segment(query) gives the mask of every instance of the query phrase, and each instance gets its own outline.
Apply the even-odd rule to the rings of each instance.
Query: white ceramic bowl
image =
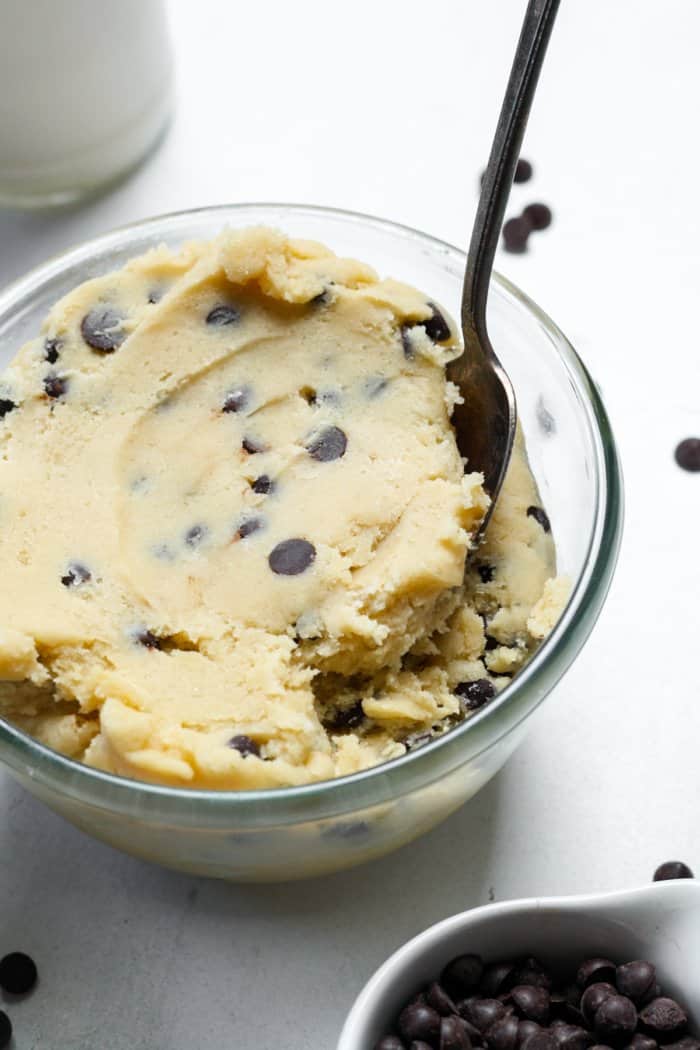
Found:
[[[487,962],[530,954],[559,969],[585,957],[602,956],[621,962],[645,957],[655,964],[664,992],[678,998],[690,1012],[691,1021],[700,1022],[700,986],[696,978],[700,967],[700,882],[680,880],[657,883],[628,891],[601,895],[527,899],[489,905],[455,915],[423,931],[392,955],[373,975],[355,1002],[342,1031],[337,1050],[373,1050],[376,1041],[392,1029],[392,1023],[404,1003],[434,977],[452,957],[468,952],[480,954]]]

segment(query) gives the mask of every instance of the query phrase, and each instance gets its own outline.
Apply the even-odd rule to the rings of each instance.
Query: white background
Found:
[[[332,1050],[345,1013],[364,981],[386,954],[427,924],[470,905],[517,896],[620,888],[647,880],[657,863],[675,855],[700,867],[698,629],[700,476],[681,473],[671,458],[677,440],[700,431],[700,341],[697,330],[700,228],[697,190],[700,9],[692,0],[564,0],[524,150],[537,170],[532,183],[514,188],[512,212],[535,198],[550,202],[556,214],[552,229],[534,238],[528,256],[499,255],[498,266],[546,309],[575,343],[601,385],[621,444],[629,509],[622,556],[610,599],[586,650],[534,722],[530,738],[500,776],[463,810],[420,842],[366,868],[313,882],[269,887],[237,887],[157,870],[93,842],[48,812],[2,775],[0,813],[0,951],[21,948],[35,955],[42,982],[30,999],[10,1006],[18,1050],[201,1050]],[[170,135],[151,162],[118,190],[76,212],[47,216],[0,213],[0,282],[4,283],[64,247],[123,223],[160,212],[213,203],[259,200],[313,202],[376,213],[464,245],[475,207],[477,177],[486,155],[524,5],[523,0],[358,0],[337,5],[311,0],[249,4],[183,0],[171,6],[178,67],[178,104]]]

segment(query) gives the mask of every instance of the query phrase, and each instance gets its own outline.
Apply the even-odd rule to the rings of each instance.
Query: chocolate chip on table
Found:
[[[407,1040],[425,1040],[431,1045],[439,1039],[441,1018],[437,1012],[425,1003],[415,1002],[405,1007],[398,1019],[398,1028],[402,1037]]]
[[[110,353],[119,348],[126,338],[126,333],[122,326],[124,319],[113,307],[95,307],[83,317],[80,327],[81,334],[85,342],[93,349],[105,353]]]
[[[46,361],[51,364],[55,364],[60,356],[60,352],[63,346],[63,341],[59,338],[47,338],[44,343],[44,356]]]
[[[613,985],[607,982],[598,982],[588,986],[580,999],[581,1011],[584,1019],[589,1025],[593,1024],[597,1010],[607,998],[617,994],[617,990]]]
[[[545,533],[551,533],[551,524],[548,515],[542,507],[532,505],[527,508],[527,516],[535,519],[543,529]]]
[[[206,317],[206,323],[211,326],[216,327],[224,327],[236,323],[240,318],[240,310],[228,304],[220,304],[211,309]]]
[[[464,1021],[458,1016],[442,1016],[440,1024],[440,1037],[439,1046],[440,1050],[471,1050],[472,1044]]]
[[[246,408],[250,400],[251,393],[249,387],[239,387],[231,390],[226,396],[222,406],[222,412],[227,413],[236,413]]]
[[[243,539],[252,534],[258,531],[263,527],[264,521],[262,517],[250,517],[242,522],[238,528],[237,533],[238,538]]]
[[[297,575],[303,573],[314,562],[316,555],[315,547],[309,541],[299,538],[293,538],[281,542],[274,547],[268,558],[269,566],[274,573],[280,575]]]
[[[483,976],[484,966],[480,956],[473,954],[464,954],[452,959],[444,968],[441,974],[440,981],[454,999],[464,997],[478,988]]]
[[[656,984],[656,971],[654,966],[646,960],[637,960],[618,966],[616,973],[616,985],[620,994],[626,996],[637,1004],[642,1003],[654,989]]]
[[[239,752],[244,758],[250,756],[260,757],[261,752],[258,744],[245,734],[237,734],[230,739],[227,746]]]
[[[687,1027],[688,1019],[686,1012],[676,1001],[668,997],[661,996],[652,1000],[648,1005],[644,1007],[639,1016],[644,1030],[660,1042],[668,1042],[679,1036],[683,1035]]]
[[[446,341],[450,339],[452,334],[449,326],[443,314],[432,301],[427,304],[431,309],[431,316],[425,320],[419,322],[424,328],[429,338],[434,342],[438,343]]]
[[[268,475],[264,474],[258,477],[251,482],[251,488],[253,492],[264,495],[269,494],[274,491],[274,483]]]
[[[473,681],[460,682],[455,688],[454,692],[460,699],[462,706],[465,711],[474,711],[480,708],[495,696],[496,692],[495,687],[489,679],[484,678]]]
[[[162,650],[162,643],[160,638],[151,631],[147,629],[138,632],[135,636],[135,640],[143,647],[150,650]]]
[[[525,207],[521,216],[529,223],[532,230],[541,231],[549,227],[552,221],[552,211],[546,204],[539,202],[535,202]]]
[[[43,379],[43,384],[46,395],[51,399],[57,399],[65,395],[68,389],[69,381],[67,377],[50,373]]]
[[[694,874],[688,865],[681,861],[667,861],[660,865],[656,870],[653,877],[653,882],[681,879],[694,878]]]
[[[605,998],[595,1013],[594,1024],[595,1033],[605,1041],[614,1044],[628,1040],[636,1030],[638,1018],[637,1011],[631,999],[619,994],[616,994]]]
[[[504,249],[508,252],[514,254],[521,254],[527,251],[528,239],[531,231],[531,227],[529,222],[521,216],[509,218],[504,224],[502,230]]]
[[[206,526],[201,524],[196,524],[189,529],[185,535],[185,544],[190,548],[194,549],[200,545],[208,533],[208,530]]]
[[[28,993],[35,985],[38,977],[37,968],[32,957],[22,952],[13,952],[0,959],[0,986],[5,992],[15,995],[23,995]]]
[[[508,1001],[512,1002],[518,1013],[522,1018],[534,1021],[544,1026],[549,1019],[550,1003],[550,997],[547,989],[530,985],[517,985],[509,992]]]
[[[520,1033],[520,1022],[516,1016],[508,1014],[497,1021],[487,1030],[484,1037],[488,1050],[516,1050]]]
[[[674,453],[677,464],[683,469],[690,472],[695,472],[700,471],[700,438],[691,437],[680,442],[676,448]]]
[[[256,439],[245,436],[242,441],[241,448],[247,453],[251,455],[261,453],[266,451],[266,446],[258,439]]]
[[[311,457],[320,462],[329,462],[341,458],[345,454],[347,447],[347,437],[343,430],[336,426],[329,426],[324,428],[312,437],[305,447]]]
[[[513,181],[519,184],[529,181],[533,173],[533,168],[531,163],[527,160],[521,157],[517,162]]]
[[[89,569],[80,563],[71,563],[68,567],[66,572],[61,578],[61,583],[66,587],[74,587],[88,582],[92,579],[92,575]]]
[[[0,1010],[0,1050],[3,1050],[10,1045],[12,1037],[12,1025],[10,1019],[6,1013]]]
[[[11,412],[17,407],[16,403],[9,399],[4,398],[0,398],[0,419],[2,419]]]
[[[345,729],[354,729],[361,725],[365,717],[362,702],[358,700],[348,707],[335,709],[323,722],[324,728],[331,731],[339,731]],[[439,995],[437,990],[442,987],[436,982],[430,987],[436,990],[434,994]],[[451,1001],[445,990],[441,989],[442,993],[451,1004]],[[436,1004],[431,1002],[430,1005],[442,1012]]]

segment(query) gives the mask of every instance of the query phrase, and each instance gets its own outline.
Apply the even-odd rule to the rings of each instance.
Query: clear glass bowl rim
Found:
[[[153,784],[100,771],[57,753],[0,719],[0,759],[19,774],[47,785],[61,795],[110,811],[193,824],[227,824],[238,819],[244,823],[274,825],[340,815],[389,802],[442,778],[452,769],[474,759],[531,714],[571,664],[592,629],[610,585],[621,538],[623,511],[622,475],[619,458],[608,416],[595,384],[573,346],[544,311],[508,279],[494,271],[493,280],[518,307],[533,316],[561,357],[584,407],[595,456],[597,499],[585,566],[556,627],[528,663],[492,703],[441,738],[399,758],[352,775],[295,787],[249,791],[204,790]],[[442,251],[464,267],[466,254],[455,246],[406,225],[349,210],[302,204],[252,202],[209,206],[168,213],[124,225],[59,253],[0,291],[0,316],[61,270],[90,258],[96,253],[124,248],[135,235],[153,234],[154,241],[174,231],[170,228],[200,215],[221,216],[222,229],[229,218],[245,218],[247,212],[257,214],[251,222],[259,224],[266,211],[278,222],[281,211],[297,218],[307,216],[359,224],[397,234]],[[452,752],[454,761],[436,763],[437,752]],[[500,718],[502,730],[494,733],[492,726]]]

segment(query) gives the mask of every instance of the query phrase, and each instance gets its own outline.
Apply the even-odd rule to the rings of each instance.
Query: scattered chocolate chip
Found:
[[[513,985],[516,966],[514,962],[508,961],[502,961],[486,965],[481,984],[481,990],[486,997],[495,996],[509,990]]]
[[[44,341],[44,355],[47,362],[54,365],[60,356],[60,352],[63,346],[63,341],[59,338],[51,338]]]
[[[545,203],[536,202],[525,207],[521,216],[529,223],[532,230],[539,231],[546,229],[551,225],[552,219],[552,211]]]
[[[462,706],[465,711],[472,711],[477,710],[485,704],[495,696],[496,692],[494,685],[489,679],[484,678],[473,681],[467,681],[459,683],[455,688],[454,693],[460,697]]]
[[[637,960],[618,966],[616,973],[616,985],[620,994],[629,998],[637,1004],[643,1002],[656,985],[656,969],[650,962],[643,960]]]
[[[432,311],[431,316],[427,319],[419,322],[424,328],[429,338],[434,342],[443,342],[449,340],[452,334],[449,326],[443,314],[433,302],[429,302],[428,305]]]
[[[251,483],[251,487],[254,492],[258,494],[269,494],[274,491],[274,483],[267,474],[262,474]]]
[[[104,353],[112,353],[125,341],[126,333],[122,326],[124,319],[113,307],[96,307],[83,317],[80,328],[83,339],[91,348]]]
[[[667,861],[660,865],[656,870],[653,877],[653,881],[665,881],[670,880],[694,878],[692,870],[684,862],[678,861]]]
[[[527,160],[521,157],[517,162],[513,181],[519,184],[529,181],[532,176],[533,172],[532,164]]]
[[[206,317],[206,323],[211,326],[218,327],[222,327],[230,325],[237,322],[240,318],[240,311],[231,305],[221,304],[210,310]]]
[[[532,505],[527,508],[527,516],[534,518],[540,525],[546,533],[551,533],[551,524],[548,516],[542,507]]]
[[[69,385],[69,381],[67,377],[57,375],[53,373],[49,373],[43,380],[43,384],[46,395],[51,399],[57,399],[65,395]]]
[[[314,562],[316,555],[315,547],[308,540],[297,538],[293,538],[280,542],[271,552],[268,559],[271,570],[276,574],[283,575],[295,575],[303,573]]]
[[[13,952],[0,959],[0,986],[5,992],[15,995],[23,995],[28,993],[35,985],[38,977],[36,965],[30,956],[21,952]]]
[[[471,1041],[464,1021],[458,1016],[454,1016],[441,1017],[440,1028],[440,1033],[439,1050],[471,1050]]]
[[[8,414],[14,410],[17,406],[16,403],[9,399],[0,398],[0,419],[4,418]]]
[[[222,412],[227,413],[236,413],[247,407],[250,400],[251,393],[249,387],[241,387],[231,390],[225,397],[222,407]]]
[[[89,582],[92,578],[90,570],[80,563],[71,563],[68,567],[66,572],[61,578],[61,583],[66,587],[74,587]]]
[[[365,717],[362,702],[359,700],[349,707],[336,709],[323,722],[325,728],[331,731],[339,731],[345,729],[353,729],[361,725]],[[430,1003],[437,1009],[439,1009],[434,1003]],[[434,988],[440,987],[435,983]]]
[[[185,535],[185,542],[187,546],[193,549],[199,546],[208,534],[208,530],[206,526],[201,524],[196,524],[189,529]]]
[[[531,230],[530,223],[521,216],[509,218],[503,225],[502,232],[504,247],[507,252],[517,254],[526,253],[528,240]]]
[[[611,984],[607,982],[598,982],[588,986],[582,995],[580,1003],[583,1017],[587,1024],[593,1025],[596,1013],[598,1009],[607,998],[617,994],[616,988]]]
[[[433,1008],[419,1002],[415,1002],[405,1007],[398,1019],[398,1028],[402,1037],[407,1040],[419,1040],[424,1039],[431,1045],[438,1040],[440,1035],[440,1016]]]
[[[237,734],[230,739],[227,746],[239,752],[244,758],[251,755],[259,758],[261,753],[257,743],[248,736],[243,734]]]
[[[683,1034],[687,1026],[688,1018],[683,1008],[673,999],[666,997],[660,997],[651,1001],[640,1013],[640,1019],[646,1032],[661,1042],[667,1042]]]
[[[597,1035],[613,1045],[622,1041],[627,1041],[635,1031],[638,1019],[636,1008],[630,999],[625,996],[615,994],[604,999],[596,1011],[594,1021],[594,1028]]]
[[[247,453],[252,455],[261,453],[266,450],[266,446],[258,439],[254,439],[247,436],[242,439],[242,449]]]
[[[425,999],[426,1003],[438,1012],[441,1016],[446,1017],[457,1013],[457,1009],[453,1001],[444,988],[437,982],[432,982],[425,994]],[[354,710],[351,707],[350,711]]]
[[[3,1050],[10,1045],[13,1030],[10,1019],[6,1013],[0,1010],[0,1050]]]
[[[364,382],[364,392],[367,398],[371,400],[376,398],[387,388],[389,380],[385,377],[379,376],[369,376]]]
[[[343,430],[336,426],[328,426],[312,437],[305,447],[310,456],[320,462],[329,462],[341,458],[345,454],[347,446],[347,438]]]
[[[506,1009],[503,1003],[497,999],[489,998],[476,998],[468,1000],[464,1003],[464,1011],[460,1010],[463,1016],[481,1032],[485,1033],[489,1028],[506,1015]]]
[[[162,644],[161,639],[150,630],[142,630],[135,635],[136,641],[145,648],[151,650],[162,650]]]
[[[492,565],[483,563],[477,566],[477,571],[482,582],[482,583],[486,584],[493,581],[495,570]]]
[[[520,1025],[518,1018],[510,1013],[497,1021],[485,1032],[485,1041],[489,1050],[515,1050],[518,1044]]]
[[[242,522],[237,531],[237,535],[241,540],[258,531],[263,527],[264,521],[261,517],[250,517]]]
[[[443,969],[440,979],[441,983],[453,998],[461,998],[477,989],[481,982],[484,971],[484,966],[480,956],[473,954],[465,954],[452,959]]]
[[[559,1050],[587,1050],[596,1041],[591,1033],[579,1025],[563,1024],[551,1025],[551,1030]]]
[[[530,985],[518,985],[513,988],[509,994],[509,998],[522,1018],[534,1021],[545,1026],[549,1019],[550,999],[547,989]]]

